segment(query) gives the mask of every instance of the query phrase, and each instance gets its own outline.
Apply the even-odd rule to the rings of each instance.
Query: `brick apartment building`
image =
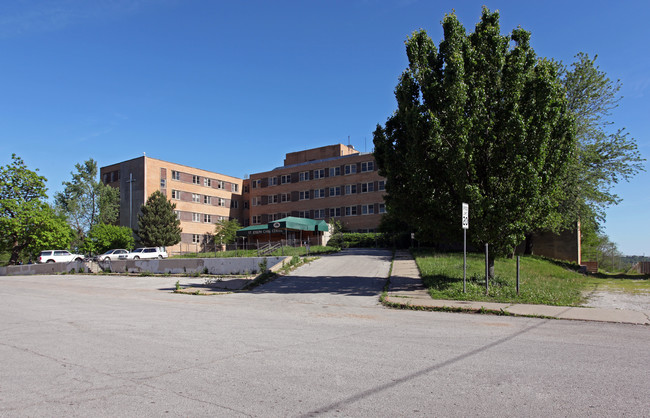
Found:
[[[214,233],[215,223],[223,219],[242,219],[243,199],[243,179],[143,156],[101,168],[100,177],[103,183],[120,189],[120,206],[119,225],[128,226],[137,230],[137,215],[141,206],[154,191],[159,190],[176,205],[176,213],[180,220],[182,231],[180,244],[168,249],[172,252],[183,251],[196,251],[204,241],[207,234]]]
[[[252,174],[245,184],[246,214],[245,225],[259,225],[289,216],[305,218],[329,220],[334,219],[341,221],[348,231],[373,232],[377,229],[382,215],[385,211],[384,200],[385,179],[379,176],[373,155],[368,153],[361,153],[350,146],[338,144],[287,154],[283,166],[270,171]]]
[[[120,211],[119,224],[136,229],[138,209],[154,191],[159,190],[176,205],[176,212],[181,222],[181,243],[167,250],[171,252],[199,250],[209,234],[214,233],[214,224],[222,219],[238,219],[243,226],[259,225],[288,216],[325,220],[338,219],[351,231],[373,232],[377,229],[382,214],[385,210],[383,199],[385,181],[377,172],[373,154],[361,153],[350,146],[338,144],[286,154],[283,166],[267,172],[253,174],[247,180],[144,156],[100,168],[100,176],[103,183],[120,189]]]

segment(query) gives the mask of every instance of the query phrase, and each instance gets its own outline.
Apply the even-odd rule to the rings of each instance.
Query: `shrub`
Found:
[[[386,247],[390,245],[385,235],[380,233],[342,233],[334,235],[328,242],[327,245],[342,248],[363,248]]]

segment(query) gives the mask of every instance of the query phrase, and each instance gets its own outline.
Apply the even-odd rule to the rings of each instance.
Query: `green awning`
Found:
[[[244,228],[237,231],[236,235],[245,237],[247,236],[268,233],[282,233],[286,230],[321,232],[328,231],[328,224],[323,220],[316,220],[305,218],[288,217],[270,222],[264,225],[255,225]]]

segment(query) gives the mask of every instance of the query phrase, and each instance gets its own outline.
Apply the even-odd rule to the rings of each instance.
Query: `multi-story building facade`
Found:
[[[205,241],[207,236],[215,231],[215,223],[224,219],[241,219],[243,206],[243,179],[143,156],[138,158],[100,168],[100,178],[103,183],[120,189],[120,207],[119,224],[137,229],[137,215],[140,208],[154,191],[159,190],[176,205],[176,213],[181,222],[181,243],[167,250],[173,252],[198,250]]]
[[[289,216],[305,218],[341,221],[347,230],[362,232],[373,232],[377,229],[382,215],[385,211],[384,199],[385,179],[379,176],[373,154],[361,153],[350,146],[338,144],[287,154],[283,166],[270,171],[252,174],[244,186],[244,197],[246,204],[244,225],[254,225],[263,224]]]
[[[223,219],[238,219],[243,226],[263,224],[289,216],[329,221],[333,219],[340,220],[349,231],[370,232],[376,231],[385,208],[383,200],[385,181],[379,174],[372,154],[359,152],[350,146],[339,144],[286,154],[283,166],[270,171],[253,174],[247,180],[143,156],[101,168],[100,175],[103,183],[120,189],[120,211],[119,224],[137,229],[137,216],[140,208],[154,191],[159,190],[176,205],[176,212],[181,222],[181,243],[167,250],[171,252],[200,250],[214,230],[214,224]]]

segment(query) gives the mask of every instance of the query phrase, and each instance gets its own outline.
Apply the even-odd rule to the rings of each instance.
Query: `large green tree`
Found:
[[[68,218],[79,239],[83,241],[84,237],[93,226],[100,223],[114,223],[117,219],[119,208],[119,190],[105,185],[98,179],[98,170],[97,163],[91,158],[83,163],[75,165],[76,171],[71,173],[72,179],[68,182],[63,182],[64,190],[55,194],[55,204]]]
[[[172,203],[158,190],[151,194],[146,203],[142,205],[138,218],[138,231],[136,231],[140,241],[145,246],[171,246],[180,242],[182,229],[180,227],[180,221],[174,212],[176,205]]]
[[[47,189],[45,185],[46,179],[34,171],[29,170],[22,159],[13,154],[11,163],[6,166],[0,167],[0,232],[0,245],[7,251],[11,253],[9,263],[13,265],[17,263],[21,254],[34,256],[39,251],[46,248],[67,248],[72,238],[71,231],[63,217],[57,215],[45,200]]]
[[[93,226],[90,230],[82,246],[84,252],[88,253],[101,254],[110,249],[118,248],[129,249],[133,248],[134,244],[133,232],[130,227],[105,224],[100,223]]]
[[[612,112],[618,105],[621,99],[619,93],[622,83],[610,79],[595,63],[597,57],[591,58],[586,54],[581,53],[576,56],[576,61],[569,67],[560,66],[562,81],[566,89],[568,108],[574,115],[574,128],[577,141],[575,158],[573,159],[564,189],[565,198],[562,204],[565,223],[572,223],[579,219],[584,223],[594,223],[596,226],[604,221],[606,207],[620,203],[621,199],[613,191],[613,187],[620,181],[627,181],[642,169],[644,160],[640,154],[635,140],[623,128],[614,128],[614,122],[610,120]]]
[[[519,27],[508,36],[500,35],[499,14],[484,7],[481,18],[473,33],[468,34],[454,14],[446,15],[443,22],[444,38],[437,47],[424,30],[416,31],[405,41],[409,66],[403,73],[395,90],[397,109],[384,126],[378,126],[374,134],[375,154],[380,174],[387,178],[386,201],[389,212],[398,214],[425,239],[446,242],[462,242],[460,215],[462,201],[470,204],[470,229],[467,237],[477,248],[490,243],[492,267],[494,256],[510,253],[523,239],[525,233],[555,214],[561,197],[561,183],[575,149],[571,115],[567,108],[564,89],[559,80],[556,65],[545,59],[538,58],[530,45],[530,34]]]

